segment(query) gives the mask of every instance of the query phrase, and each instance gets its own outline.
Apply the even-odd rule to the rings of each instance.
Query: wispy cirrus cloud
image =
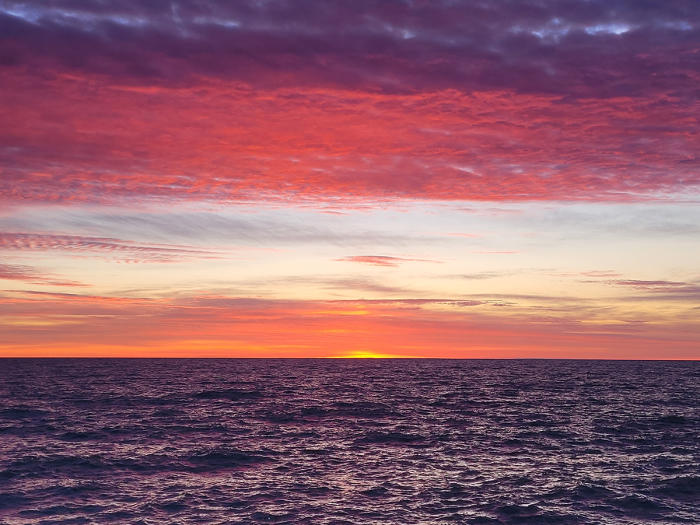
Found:
[[[608,283],[620,287],[627,287],[649,295],[648,300],[690,301],[700,301],[700,283],[696,282],[668,281],[669,280],[615,280]],[[640,300],[640,297],[630,297],[629,300]]]
[[[509,275],[516,273],[516,271],[504,272],[484,271],[480,272],[465,274],[453,275],[445,276],[452,279],[454,278],[469,280],[481,280],[492,279]]]
[[[87,286],[87,284],[75,281],[67,280],[61,278],[51,273],[42,273],[35,268],[27,265],[7,264],[0,263],[0,280],[14,280],[34,284],[56,286]]]
[[[582,276],[596,278],[612,278],[621,277],[621,274],[615,271],[611,270],[591,270],[589,271],[580,272],[581,277]]]
[[[661,279],[653,280],[625,279],[592,279],[579,281],[583,283],[602,284],[628,290],[619,299],[626,301],[638,301],[642,302],[667,301],[677,302],[681,304],[691,301],[700,300],[700,284],[696,281],[690,282],[665,280]],[[584,272],[583,275],[595,277],[608,277],[607,272]],[[630,290],[635,295],[629,295]]]
[[[95,237],[72,235],[6,232],[0,232],[0,250],[35,251],[61,251],[106,256],[125,262],[173,262],[192,259],[213,258],[219,257],[215,252],[196,249],[190,247],[169,245],[151,245],[104,237]]]
[[[337,259],[335,261],[344,262],[350,262],[366,264],[374,266],[391,267],[397,267],[401,264],[407,262],[422,262],[439,263],[440,261],[425,259],[408,258],[379,255],[357,255],[353,256],[349,256]]]
[[[609,283],[618,286],[632,287],[637,289],[654,290],[664,289],[665,290],[688,286],[688,283],[676,281],[660,280],[637,280],[629,279],[627,280],[617,280],[609,281]]]
[[[381,219],[369,224],[343,220],[345,216],[320,223],[317,212],[304,212],[298,208],[291,211],[241,207],[231,210],[220,206],[194,210],[174,205],[167,208],[159,207],[123,208],[99,208],[84,206],[43,206],[27,207],[11,216],[0,218],[0,231],[42,232],[49,223],[53,229],[102,239],[108,231],[111,238],[128,239],[133,243],[149,244],[143,240],[186,246],[190,243],[204,243],[208,245],[244,248],[266,245],[279,249],[296,244],[326,244],[358,247],[379,244],[392,247],[418,243],[433,243],[434,239],[423,233],[387,229]]]

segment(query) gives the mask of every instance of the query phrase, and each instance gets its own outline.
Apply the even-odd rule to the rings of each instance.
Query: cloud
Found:
[[[454,275],[446,276],[452,279],[456,278],[460,279],[473,280],[480,280],[491,279],[505,276],[510,275],[517,272],[513,271],[509,272],[484,271],[475,273]]]
[[[416,292],[404,286],[393,285],[383,282],[378,282],[372,279],[361,277],[324,277],[306,281],[311,282],[315,282],[324,288],[334,290],[355,294],[359,293],[382,294],[386,294],[392,296],[405,295]]]
[[[689,302],[695,302],[700,300],[700,284],[693,282],[658,280],[614,279],[612,280],[584,280],[579,282],[588,283],[605,284],[617,287],[630,289],[638,293],[634,295],[625,295],[617,299],[627,302],[657,302],[666,301],[678,303],[680,305]],[[590,273],[598,273],[593,277],[606,277],[605,272],[587,272]]]
[[[214,86],[149,95],[111,92],[108,87],[86,94],[90,79],[70,81],[27,79],[9,88],[6,120],[24,125],[0,131],[3,144],[0,198],[55,202],[117,202],[174,199],[248,202],[260,200],[345,203],[407,199],[458,200],[633,200],[670,192],[692,191],[699,182],[696,165],[681,162],[697,147],[695,134],[686,134],[688,108],[667,106],[657,99],[634,101],[629,98],[574,102],[541,96],[505,92],[462,94],[456,92],[404,95],[312,91],[301,94],[287,88],[265,93]],[[650,133],[645,123],[664,119],[671,128]],[[447,135],[425,135],[421,122],[445,129]]]
[[[125,262],[174,262],[191,259],[198,259],[217,258],[217,253],[182,246],[166,245],[148,245],[117,239],[101,237],[91,237],[75,235],[0,232],[0,250],[39,251],[64,251],[105,256]]]
[[[434,263],[438,261],[423,259],[406,258],[389,256],[375,255],[358,255],[354,256],[350,256],[337,259],[335,261],[348,262],[352,262],[373,265],[373,266],[392,267],[396,267],[405,262],[430,262]]]
[[[113,5],[65,2],[5,2],[0,10],[3,120],[14,124],[0,129],[0,200],[30,202],[119,202],[179,200],[230,202],[267,201],[323,204],[385,202],[405,199],[510,201],[519,200],[645,200],[669,194],[694,195],[699,188],[697,123],[693,117],[699,92],[696,50],[700,35],[700,7],[683,1],[641,5],[637,1],[539,2],[532,4],[452,2],[378,4],[369,0],[349,4],[309,2],[193,2],[175,7],[134,0]]]
[[[75,281],[65,280],[52,274],[38,272],[34,267],[25,265],[4,264],[0,262],[0,280],[16,280],[34,284],[56,286],[87,286],[86,284]]]
[[[621,275],[620,273],[610,270],[594,270],[590,271],[580,272],[580,275],[588,277],[603,278],[609,278],[620,277]]]
[[[683,282],[662,280],[615,280],[613,281],[608,281],[612,284],[619,286],[627,286],[642,289],[649,289],[653,290],[664,289],[676,289],[679,287],[686,287],[687,283]]]
[[[388,92],[453,88],[500,89],[514,86],[517,90],[597,96],[636,95],[654,89],[686,94],[694,92],[689,83],[694,74],[692,44],[697,38],[700,9],[693,3],[678,1],[641,5],[633,0],[610,2],[544,1],[525,5],[506,3],[443,2],[378,4],[371,0],[321,6],[314,1],[258,3],[252,0],[232,3],[195,1],[175,6],[134,0],[115,5],[62,2],[4,2],[0,27],[8,44],[3,57],[5,65],[44,62],[79,73],[92,72],[134,79],[134,92],[149,92],[148,83],[191,83],[199,76],[212,76],[228,80],[245,80],[265,87],[279,84],[337,86]],[[661,65],[667,73],[650,84],[647,73]]]
[[[382,220],[373,221],[370,227],[364,227],[350,221],[334,218],[320,223],[318,214],[305,212],[297,208],[292,211],[242,207],[234,211],[220,207],[194,211],[172,205],[166,209],[156,206],[146,208],[110,210],[106,208],[72,206],[41,206],[26,208],[10,217],[0,217],[0,230],[10,230],[28,232],[42,232],[48,223],[57,231],[76,232],[91,237],[102,238],[106,232],[121,239],[131,239],[133,244],[143,240],[163,242],[167,248],[174,243],[199,243],[239,249],[270,245],[275,249],[282,249],[291,244],[319,242],[342,246],[362,246],[378,244],[391,247],[417,243],[435,243],[435,238],[424,235],[392,231],[380,228]]]
[[[646,298],[643,296],[627,297],[626,300],[677,301],[700,301],[700,284],[677,281],[659,280],[615,280],[613,281],[608,281],[609,284],[624,287],[629,287],[642,292],[649,294]]]

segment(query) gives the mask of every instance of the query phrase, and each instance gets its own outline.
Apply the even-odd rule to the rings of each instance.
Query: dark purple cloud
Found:
[[[606,96],[632,96],[661,91],[688,99],[698,96],[698,62],[697,45],[700,40],[700,2],[675,0],[659,2],[624,1],[418,2],[380,2],[374,1],[330,2],[296,1],[189,2],[129,1],[112,3],[64,1],[46,2],[7,2],[0,8],[1,62],[6,67],[42,67],[49,64],[70,70],[114,75],[136,82],[190,83],[198,75],[244,80],[263,87],[293,84],[351,86],[375,90],[402,91],[452,88],[462,90],[501,89],[591,97]]]

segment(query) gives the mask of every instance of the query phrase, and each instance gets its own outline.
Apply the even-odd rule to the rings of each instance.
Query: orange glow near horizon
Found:
[[[654,359],[669,342],[662,332],[652,329],[630,331],[626,326],[608,326],[601,333],[598,327],[561,321],[496,317],[482,312],[430,309],[430,303],[419,306],[399,304],[354,301],[351,309],[346,302],[238,300],[211,297],[149,301],[119,301],[84,297],[81,301],[55,294],[52,299],[17,297],[3,304],[14,311],[11,318],[0,317],[0,333],[4,341],[0,348],[0,357],[300,357],[371,358],[415,357],[438,358],[577,358]],[[663,358],[686,359],[696,357],[693,339],[680,335],[673,343],[674,353],[664,353]],[[37,317],[37,306],[52,314]],[[363,315],[347,315],[360,309]]]

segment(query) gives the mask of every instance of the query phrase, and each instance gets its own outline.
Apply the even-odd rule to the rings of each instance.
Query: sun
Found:
[[[414,356],[401,355],[393,354],[388,354],[362,350],[356,350],[343,354],[339,355],[331,356],[332,358],[347,359],[366,359],[389,358],[405,358],[416,357]]]

